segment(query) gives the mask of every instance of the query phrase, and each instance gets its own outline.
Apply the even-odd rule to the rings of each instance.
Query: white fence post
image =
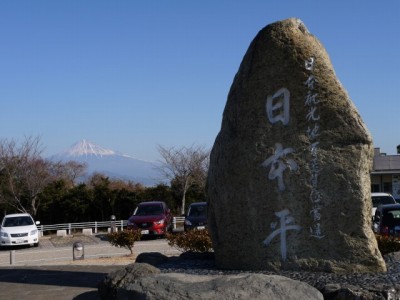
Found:
[[[183,226],[182,222],[183,224],[185,220],[185,217],[173,217],[173,230],[177,230],[178,228],[177,224],[180,223],[178,224],[182,224],[182,226],[180,228],[184,227]]]
[[[97,221],[95,221],[95,228],[94,233],[97,234]]]

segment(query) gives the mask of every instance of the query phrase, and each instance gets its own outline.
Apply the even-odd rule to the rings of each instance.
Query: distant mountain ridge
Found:
[[[141,183],[147,186],[151,186],[155,185],[161,181],[160,176],[156,169],[157,165],[155,162],[150,162],[134,158],[130,156],[117,151],[111,150],[84,139],[75,143],[71,147],[64,151],[53,156],[53,159],[57,159],[63,161],[69,161],[71,160],[87,164],[87,172],[89,176],[93,173],[96,172],[102,173],[111,178],[117,178]]]

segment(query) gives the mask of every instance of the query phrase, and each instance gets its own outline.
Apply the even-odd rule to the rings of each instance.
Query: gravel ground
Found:
[[[307,283],[322,291],[328,286],[335,286],[338,288],[349,288],[353,290],[370,293],[374,295],[372,299],[400,299],[400,252],[395,256],[385,257],[388,269],[388,273],[344,274],[313,272],[307,272],[281,271],[277,272],[265,271],[251,272],[270,275],[281,275],[295,280],[299,280]],[[156,266],[164,273],[174,272],[201,275],[223,275],[244,273],[249,271],[231,270],[221,270],[216,267],[213,259],[206,259],[186,258],[172,257],[167,262]],[[398,294],[393,298],[388,297],[388,290],[395,289]],[[358,298],[361,299],[369,299],[367,298]]]
[[[85,245],[89,245],[98,244],[100,239],[95,236],[92,236],[80,234],[74,234],[76,235],[60,236],[51,236],[49,239],[53,246],[56,247],[68,247],[72,246],[74,242],[79,242],[77,241],[84,243]]]

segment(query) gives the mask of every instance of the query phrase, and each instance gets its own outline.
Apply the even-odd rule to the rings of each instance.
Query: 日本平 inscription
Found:
[[[277,180],[278,191],[281,193],[285,191],[286,187],[285,188],[283,177],[286,170],[295,171],[299,168],[297,164],[289,155],[296,151],[291,147],[284,148],[280,142],[276,142],[275,145],[274,154],[267,158],[261,165],[269,170],[268,175],[268,180]],[[286,88],[281,88],[272,95],[268,95],[266,103],[266,112],[268,120],[273,125],[279,122],[281,122],[284,126],[289,124],[290,116],[290,91]],[[301,226],[294,224],[294,218],[290,216],[290,212],[287,208],[275,213],[279,220],[280,227],[276,229],[277,225],[277,222],[270,223],[270,227],[273,231],[269,235],[263,242],[264,246],[268,246],[275,237],[279,235],[280,237],[280,243],[281,257],[284,262],[287,258],[286,235],[287,230],[292,230],[301,231]]]

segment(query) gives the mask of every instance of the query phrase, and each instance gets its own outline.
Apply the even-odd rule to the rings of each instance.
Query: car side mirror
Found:
[[[40,225],[40,221],[36,221],[35,223],[36,225]]]

